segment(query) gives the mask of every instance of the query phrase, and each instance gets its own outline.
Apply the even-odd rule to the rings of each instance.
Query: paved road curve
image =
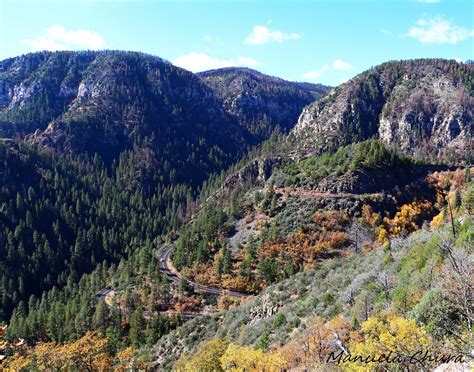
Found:
[[[159,254],[159,259],[158,266],[161,271],[165,273],[170,281],[176,282],[182,279],[183,277],[174,267],[171,262],[171,258],[170,258],[173,247],[173,244],[163,249]],[[188,280],[188,283],[193,286],[196,291],[203,293],[216,294],[214,295],[226,294],[233,297],[240,298],[247,297],[247,294],[216,288],[210,287],[194,282]],[[99,291],[96,295],[97,299],[105,302],[108,307],[113,306],[109,299],[114,293],[114,290],[108,287]],[[166,311],[162,313],[170,316],[174,315],[178,315],[183,319],[189,319],[200,316],[207,315],[206,313],[200,312],[189,312],[179,313],[170,311]],[[143,312],[144,318],[150,318],[152,314],[148,311]]]
[[[180,281],[183,277],[175,268],[171,262],[171,252],[173,249],[173,244],[160,251],[158,258],[158,268],[163,272],[164,272],[170,281],[175,282]],[[210,287],[188,280],[188,284],[192,285],[197,292],[215,294],[215,295],[226,294],[230,296],[240,298],[247,297],[247,294],[231,291],[224,289]],[[96,293],[96,296],[99,301],[104,301],[107,306],[113,306],[110,300],[110,296],[114,294],[115,291],[109,287],[107,287]],[[172,315],[178,315],[183,319],[191,319],[199,316],[208,315],[200,312],[196,313],[192,312],[178,313],[170,311],[164,311],[163,314]],[[150,318],[152,314],[148,311],[144,311],[142,315],[146,318]]]
[[[160,270],[166,274],[171,281],[180,281],[183,277],[174,267],[171,262],[170,258],[173,247],[171,244],[170,246],[162,250],[159,254],[159,261],[158,265]],[[208,286],[188,280],[188,283],[193,286],[195,290],[206,293],[219,295],[224,294],[234,297],[239,298],[247,297],[249,295],[242,293]]]

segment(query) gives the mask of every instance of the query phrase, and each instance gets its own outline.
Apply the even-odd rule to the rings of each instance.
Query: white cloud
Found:
[[[249,45],[260,45],[275,42],[281,43],[290,40],[296,40],[302,38],[302,34],[298,33],[291,33],[287,34],[277,30],[272,30],[265,26],[257,25],[253,27],[252,31],[246,38],[244,42]]]
[[[307,73],[302,74],[302,78],[310,80],[314,80],[320,77],[326,72],[329,70],[329,65],[325,64],[318,70],[306,72]]]
[[[424,44],[456,44],[459,42],[474,36],[474,30],[470,30],[456,25],[450,21],[440,17],[430,18],[423,17],[417,21],[416,26],[411,27],[408,32],[408,36],[412,37]]]
[[[89,49],[103,49],[105,46],[105,41],[99,33],[84,29],[73,29],[69,30],[59,25],[54,25],[45,29],[41,35],[34,39],[23,39],[21,43],[29,46],[34,50],[49,50],[53,51],[58,50]]]
[[[207,34],[209,35],[205,35],[203,38],[203,42],[204,41],[208,43],[211,43],[216,40],[215,39],[212,35]]]
[[[256,67],[262,64],[250,57],[240,56],[235,58],[225,59],[220,59],[212,57],[205,53],[192,52],[185,55],[178,57],[172,61],[173,64],[193,72],[197,72],[212,69],[235,66],[239,66]]]
[[[440,3],[440,0],[415,0],[419,3],[427,3],[429,4]]]
[[[302,78],[308,80],[315,80],[321,77],[328,72],[333,71],[345,71],[349,70],[354,67],[349,63],[340,59],[336,59],[330,64],[324,64],[319,70],[315,70],[307,72],[301,75]]]
[[[335,70],[348,70],[352,69],[352,65],[349,63],[340,59],[335,59],[332,64],[332,68]]]

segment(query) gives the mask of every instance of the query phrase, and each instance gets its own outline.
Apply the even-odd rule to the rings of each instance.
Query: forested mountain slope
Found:
[[[175,230],[183,220],[199,185],[212,173],[219,172],[238,160],[259,138],[250,133],[238,117],[226,112],[219,98],[199,77],[156,57],[134,52],[105,51],[101,52],[40,52],[0,61],[0,133],[6,139],[1,146],[0,243],[1,284],[0,288],[1,318],[8,320],[14,307],[29,300],[31,295],[39,297],[45,291],[76,282],[100,263],[107,265],[127,257],[140,247],[157,248],[161,235]],[[292,95],[301,95],[301,88],[281,98],[271,110],[286,110],[286,104],[293,104]],[[313,95],[308,93],[300,106],[313,100]],[[264,75],[259,74],[259,84],[269,84]],[[283,84],[281,80],[268,78],[271,84]],[[268,129],[276,128],[277,122],[272,122]]]
[[[329,87],[318,84],[290,82],[278,78],[265,75],[257,71],[246,68],[224,68],[202,72],[198,74],[209,87],[214,91],[221,101],[226,111],[235,116],[241,124],[259,139],[268,138],[272,131],[277,127],[282,131],[286,133],[293,128],[303,108],[328,92]]]
[[[211,173],[231,164],[254,141],[238,122],[224,111],[211,90],[195,75],[153,56],[129,52],[45,52],[27,55],[3,61],[0,70],[1,99],[2,105],[0,115],[1,129],[5,136],[12,137],[17,133],[30,135],[28,140],[59,151],[85,152],[92,156],[96,153],[109,164],[127,150],[127,157],[134,158],[138,172],[156,171],[165,183],[185,182],[196,185],[202,182]]]
[[[156,246],[160,240],[160,235],[177,227],[184,215],[186,205],[192,198],[192,190],[184,185],[165,186],[157,184],[152,195],[139,186],[130,187],[127,181],[127,174],[132,166],[125,158],[109,170],[97,157],[93,161],[68,155],[54,155],[40,151],[25,144],[11,147],[0,145],[0,175],[2,183],[0,189],[0,314],[1,319],[8,319],[13,308],[22,301],[27,302],[31,295],[40,296],[42,292],[55,287],[60,288],[68,283],[76,283],[84,273],[92,271],[98,264],[116,262],[122,257],[126,257],[139,248]]]

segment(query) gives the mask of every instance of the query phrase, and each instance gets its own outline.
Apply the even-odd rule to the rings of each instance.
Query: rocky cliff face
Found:
[[[4,136],[24,135],[33,132],[38,129],[44,129],[54,119],[63,113],[71,102],[76,96],[82,73],[86,70],[87,66],[93,61],[95,54],[87,52],[78,52],[74,53],[66,52],[53,53],[41,52],[8,59],[0,62],[0,133]]]
[[[226,111],[233,116],[247,129],[259,139],[266,139],[277,126],[286,133],[293,128],[302,110],[306,105],[315,101],[327,93],[329,87],[317,84],[290,82],[274,77],[265,75],[247,68],[223,68],[204,72],[198,74],[209,87],[214,91],[221,101]]]
[[[466,158],[472,145],[474,97],[473,92],[474,68],[470,65],[443,60],[416,60],[410,61],[386,63],[361,74],[331,92],[320,101],[309,105],[303,111],[293,132],[299,140],[302,148],[318,153],[349,143],[363,140],[372,137],[379,137],[385,144],[398,148],[410,155],[435,158]]]

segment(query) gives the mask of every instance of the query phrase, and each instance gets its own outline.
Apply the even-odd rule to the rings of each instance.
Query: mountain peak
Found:
[[[330,92],[325,98],[306,107],[293,131],[302,148],[318,153],[350,143],[378,137],[387,145],[396,147],[411,155],[434,158],[439,157],[449,157],[462,158],[472,136],[472,108],[474,104],[472,96],[473,82],[472,66],[461,64],[451,60],[433,59],[422,59],[418,60],[394,61],[385,63],[360,74]]]

